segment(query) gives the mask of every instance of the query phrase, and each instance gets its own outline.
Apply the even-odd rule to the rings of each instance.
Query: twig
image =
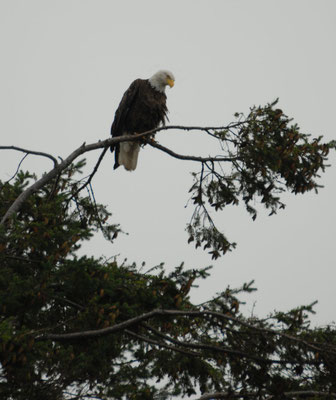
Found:
[[[58,300],[73,307],[77,308],[77,309],[82,311],[85,310],[85,307],[81,305],[70,300],[60,296],[57,296],[53,297],[57,300]]]
[[[99,167],[108,149],[108,147],[105,147],[100,156],[92,172],[86,182],[80,187],[77,190],[73,195],[74,198],[81,190],[83,190],[87,185],[91,184],[91,182]]]
[[[156,142],[150,140],[146,140],[146,143],[153,147],[158,149],[166,153],[175,158],[182,160],[194,161],[203,163],[211,161],[220,162],[231,162],[239,160],[239,158],[237,157],[201,157],[195,156],[183,155],[176,153],[170,149]]]
[[[91,203],[92,203],[96,213],[98,223],[100,228],[102,232],[104,232],[104,228],[102,224],[101,218],[100,217],[99,212],[96,201],[93,189],[91,183],[89,183],[89,187],[88,191],[91,199]]]
[[[255,361],[264,363],[281,364],[291,363],[291,360],[279,360],[256,356],[253,354],[249,354],[238,350],[234,350],[223,346],[218,346],[200,343],[184,342],[174,339],[168,336],[163,334],[154,328],[146,324],[142,324],[145,328],[151,331],[156,335],[179,346],[194,349],[209,350],[218,353],[230,354],[231,355],[251,359]]]
[[[202,353],[197,352],[193,351],[188,351],[174,346],[168,345],[163,342],[159,342],[147,337],[135,333],[127,329],[124,331],[131,336],[132,336],[142,341],[161,347],[177,352],[190,356],[193,356],[202,357]]]
[[[15,146],[0,146],[0,150],[14,150],[23,152],[27,154],[31,154],[41,156],[46,157],[52,160],[54,164],[54,168],[55,167],[59,164],[58,163],[55,157],[54,157],[50,154],[44,152],[40,152],[31,150],[25,149]]]
[[[151,134],[158,132],[162,130],[168,130],[173,129],[189,131],[195,130],[208,132],[209,131],[221,131],[230,129],[238,127],[247,123],[250,120],[246,119],[248,120],[241,121],[234,123],[232,123],[226,126],[212,127],[191,126],[172,125],[168,126],[162,126],[151,131]]]
[[[5,183],[9,183],[12,179],[14,179],[18,172],[23,162],[28,155],[28,152],[27,155],[26,153],[20,161],[20,163],[19,163],[17,168],[16,171],[12,177],[5,182]]]

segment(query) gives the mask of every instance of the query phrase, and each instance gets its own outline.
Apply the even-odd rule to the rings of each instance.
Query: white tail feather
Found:
[[[121,144],[120,142],[120,147],[118,159],[118,163],[121,165],[124,165],[124,168],[129,171],[132,171],[136,169],[140,147],[141,146],[137,143],[133,142],[122,142]]]

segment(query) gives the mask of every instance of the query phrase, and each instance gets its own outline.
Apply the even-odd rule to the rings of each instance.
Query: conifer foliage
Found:
[[[52,170],[42,184],[34,175],[21,171],[11,180],[0,184],[0,329],[0,397],[13,400],[118,399],[253,399],[336,398],[336,327],[311,328],[309,320],[314,304],[299,307],[288,312],[275,312],[264,320],[242,314],[240,294],[254,292],[253,281],[237,289],[226,287],[212,299],[201,304],[192,304],[188,293],[210,275],[211,268],[186,270],[182,264],[168,274],[161,264],[148,270],[113,259],[78,256],[78,248],[98,231],[113,244],[121,230],[118,224],[110,224],[111,212],[84,191],[90,184],[107,147],[118,137],[80,148],[60,164],[55,161],[54,174]],[[219,212],[225,207],[242,203],[254,219],[257,212],[252,203],[259,199],[272,214],[284,206],[280,199],[281,191],[288,190],[295,194],[318,189],[318,175],[325,170],[327,153],[336,146],[332,143],[321,143],[322,138],[312,139],[300,130],[274,103],[262,107],[253,107],[247,116],[237,113],[237,121],[223,128],[198,128],[212,140],[218,140],[223,154],[210,158],[180,155],[153,142],[148,143],[175,157],[199,162],[200,170],[193,175],[194,182],[190,190],[194,207],[193,219],[187,227],[189,241],[209,252],[212,258],[218,258],[233,246],[216,227],[209,210],[213,209]],[[85,161],[75,161],[76,157],[95,147],[104,150],[89,180],[84,182],[77,179]],[[23,199],[11,213],[7,212],[19,198]]]

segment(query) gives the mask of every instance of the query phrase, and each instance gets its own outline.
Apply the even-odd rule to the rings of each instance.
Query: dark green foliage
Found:
[[[242,114],[236,114],[237,122],[226,129],[213,134],[218,140],[222,149],[222,154],[218,157],[226,160],[218,162],[203,162],[199,173],[193,174],[194,183],[190,190],[195,209],[191,222],[187,227],[189,242],[194,241],[196,248],[202,245],[205,249],[210,248],[210,253],[215,259],[236,245],[231,243],[216,229],[210,214],[209,206],[216,211],[221,210],[228,205],[237,205],[242,201],[254,220],[258,214],[253,205],[257,199],[273,214],[286,205],[280,201],[280,194],[286,190],[296,194],[318,189],[319,185],[316,180],[326,167],[327,156],[331,148],[335,148],[335,142],[321,143],[322,137],[311,139],[309,135],[300,132],[299,127],[279,109],[275,107],[276,101],[264,107],[253,107],[247,117]]]
[[[195,397],[197,393],[223,392],[244,398],[294,398],[283,393],[301,391],[336,392],[336,333],[334,327],[310,329],[308,317],[313,305],[298,308],[286,313],[275,313],[265,320],[244,317],[240,310],[239,294],[253,292],[252,282],[238,289],[225,289],[213,299],[200,305],[191,304],[189,290],[209,275],[209,268],[198,270],[185,270],[182,264],[170,273],[165,273],[161,264],[144,273],[133,266],[77,255],[77,251],[84,240],[88,240],[99,230],[112,242],[120,231],[119,225],[109,224],[110,213],[92,198],[81,194],[80,182],[74,180],[84,163],[80,162],[66,169],[58,178],[30,196],[17,213],[0,226],[0,398],[12,400],[119,399],[161,399]],[[275,103],[263,108],[253,108],[247,119],[216,135],[226,147],[225,153],[232,165],[228,171],[214,163],[202,163],[201,172],[194,175],[193,200],[196,207],[188,232],[196,247],[203,246],[216,258],[233,246],[215,226],[206,207],[220,210],[230,204],[237,204],[242,200],[254,218],[255,212],[250,203],[257,195],[272,213],[283,206],[277,194],[286,188],[297,194],[319,187],[314,180],[324,168],[326,154],[333,144],[321,145],[320,139],[311,141],[294,126],[288,127],[289,120],[280,110],[274,109]],[[4,215],[11,204],[35,177],[19,171],[13,183],[0,183],[0,216]]]
[[[244,318],[239,312],[239,292],[253,292],[252,283],[235,290],[228,289],[209,302],[196,306],[189,301],[188,292],[197,279],[208,277],[208,269],[185,271],[182,265],[170,274],[165,274],[161,265],[146,273],[140,273],[137,268],[85,257],[77,258],[75,254],[82,240],[87,240],[98,227],[96,211],[100,210],[101,215],[108,215],[102,206],[92,206],[88,198],[71,199],[71,180],[68,174],[30,198],[29,203],[1,230],[0,323],[1,397],[11,399],[66,399],[66,393],[78,394],[80,400],[92,395],[104,399],[152,399],[161,392],[161,398],[192,396],[198,392],[234,391],[266,393],[277,395],[283,391],[304,390],[336,390],[336,337],[334,328],[311,330],[307,318],[312,306],[299,308],[288,313],[278,313],[266,321]],[[31,177],[21,172],[13,185],[5,184],[0,193],[2,204],[18,195]],[[152,311],[163,309],[182,314],[157,315],[134,323],[113,333],[104,335],[103,329],[116,326]],[[78,335],[75,339],[59,336],[53,341],[50,335],[61,335],[77,331]],[[97,335],[86,337],[85,332],[97,330]]]

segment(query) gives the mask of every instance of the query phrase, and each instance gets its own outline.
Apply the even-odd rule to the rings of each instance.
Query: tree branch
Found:
[[[130,327],[137,324],[142,321],[149,319],[156,315],[158,310],[153,310],[153,311],[146,313],[115,325],[105,328],[94,330],[75,332],[71,333],[57,334],[48,334],[41,336],[36,337],[35,341],[36,340],[42,341],[43,340],[66,341],[71,340],[82,338],[92,338],[104,336],[115,333]]]
[[[82,190],[87,186],[90,184],[100,165],[108,149],[108,147],[105,147],[102,152],[92,172],[86,182],[81,186],[80,186],[74,194],[73,196],[75,196]]]
[[[251,398],[255,397],[260,396],[260,393],[244,393],[244,394],[228,392],[218,392],[214,393],[211,393],[205,394],[195,400],[203,400],[222,399],[237,399],[241,398],[244,399],[247,397],[251,397]]]
[[[153,147],[158,149],[166,153],[175,158],[182,160],[195,161],[200,162],[202,163],[211,161],[222,162],[231,162],[239,160],[239,158],[237,157],[202,157],[185,155],[181,155],[177,153],[174,152],[168,148],[154,141],[150,140],[146,140],[146,143]]]
[[[147,337],[135,333],[127,329],[124,331],[131,336],[132,336],[140,340],[148,343],[154,345],[164,348],[190,356],[193,356],[202,357],[202,353],[197,352],[193,351],[189,351],[165,344],[164,342],[159,342]]]
[[[313,391],[306,391],[302,390],[304,391],[298,391],[284,392],[284,395],[287,397],[297,397],[316,396],[327,396],[331,397],[336,398],[336,393],[331,392]],[[267,396],[267,400],[276,399],[277,397],[273,395],[268,397]]]
[[[166,126],[162,126],[152,130],[152,134],[158,132],[162,130],[169,130],[174,129],[181,130],[190,131],[194,130],[207,132],[208,131],[226,131],[226,130],[238,127],[247,123],[250,120],[243,120],[245,121],[241,121],[224,126],[214,127],[189,126],[174,125]]]
[[[54,164],[54,166],[55,168],[58,164],[56,158],[49,154],[44,152],[40,152],[31,150],[24,149],[16,146],[0,146],[0,150],[14,150],[26,153],[27,154],[31,154],[46,157],[52,160]]]
[[[25,159],[28,155],[28,153],[24,155],[20,161],[15,172],[12,177],[5,182],[6,183],[8,183],[15,178],[15,177],[18,173],[21,166],[21,165]]]
[[[201,400],[224,399],[240,399],[238,398],[244,399],[248,397],[260,397],[261,393],[245,393],[219,392],[211,393],[205,394],[195,400]],[[282,396],[289,397],[299,397],[316,396],[320,396],[327,397],[328,396],[336,398],[336,393],[329,392],[315,391],[306,391],[298,391],[284,392]],[[272,396],[264,397],[268,400],[275,399],[275,396],[271,395]]]
[[[70,340],[80,338],[104,336],[124,329],[156,316],[187,316],[191,317],[208,316],[215,316],[221,319],[233,321],[248,328],[259,331],[268,333],[281,335],[293,340],[301,340],[274,330],[253,326],[235,317],[224,314],[219,312],[206,310],[202,311],[186,311],[162,309],[156,309],[110,327],[94,330],[60,334],[51,334],[38,338],[41,340],[45,340],[49,339],[56,340]],[[314,350],[321,351],[321,349],[314,346]],[[303,342],[308,345],[310,343]]]
[[[85,145],[85,143],[70,154],[67,158],[57,165],[50,171],[20,194],[7,211],[1,220],[0,225],[5,223],[9,218],[13,214],[19,210],[28,197],[41,188],[53,179],[65,169],[78,157],[84,153],[95,150],[101,148],[108,147],[113,144],[125,141],[133,141],[140,138],[144,137],[150,134],[150,132],[137,135],[129,135],[116,138],[111,138],[103,141],[99,141],[93,144]]]
[[[163,334],[155,329],[146,324],[142,325],[155,334],[160,337],[165,339],[179,346],[188,348],[204,350],[208,350],[216,352],[219,352],[232,355],[246,358],[263,363],[282,364],[290,363],[292,361],[286,360],[278,360],[260,357],[237,350],[234,350],[223,346],[221,347],[212,345],[195,343],[183,342],[180,341]]]
[[[173,310],[157,309],[152,311],[130,319],[110,327],[95,330],[83,331],[59,334],[47,334],[36,337],[36,340],[43,340],[66,341],[80,339],[100,337],[116,333],[121,331],[157,316],[187,316],[191,317],[210,316],[214,316],[221,319],[233,321],[252,330],[285,337],[290,340],[302,343],[316,352],[323,352],[323,349],[309,343],[300,339],[275,330],[257,327],[240,320],[239,318],[229,316],[220,312],[208,311],[187,311]],[[215,351],[220,351],[226,353],[259,361],[278,364],[289,363],[294,363],[290,360],[286,360],[268,359],[224,347],[220,347],[204,344],[189,343],[176,341],[170,338],[169,341],[179,345],[185,347]],[[149,329],[150,328],[147,324],[145,328]],[[329,354],[331,351],[329,348],[328,350]],[[165,339],[169,340],[166,336]]]
[[[65,159],[62,162],[58,163],[54,157],[46,153],[32,151],[13,146],[0,146],[0,149],[10,149],[43,156],[47,157],[53,160],[55,167],[20,194],[7,211],[0,222],[0,225],[5,223],[9,218],[13,214],[19,210],[28,197],[41,188],[53,179],[71,164],[76,158],[85,153],[102,148],[107,148],[117,143],[129,141],[136,141],[150,136],[160,131],[165,130],[177,129],[189,131],[194,130],[206,131],[213,130],[224,130],[232,127],[241,125],[246,122],[238,122],[238,123],[220,127],[195,127],[173,126],[164,126],[136,135],[127,135],[108,139],[87,145],[85,143],[74,151]],[[176,158],[201,162],[212,161],[216,162],[223,161],[232,161],[232,159],[227,158],[212,157],[206,158],[190,156],[186,156],[175,153],[163,146],[156,144],[156,147],[151,143],[152,146],[166,152]]]

